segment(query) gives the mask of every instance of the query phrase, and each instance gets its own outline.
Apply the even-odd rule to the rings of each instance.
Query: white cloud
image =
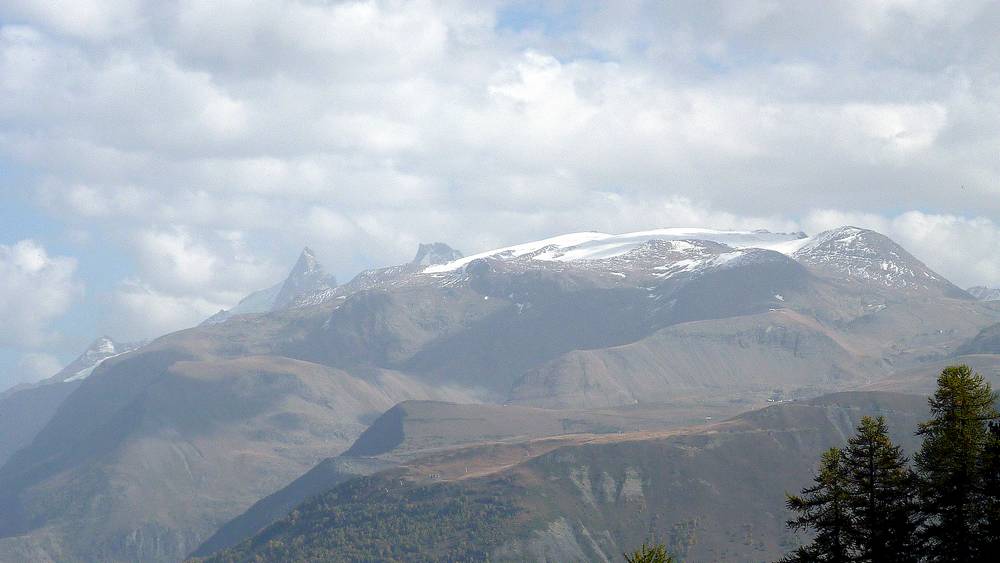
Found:
[[[14,21],[23,20],[38,24],[54,31],[89,40],[101,40],[136,30],[140,19],[137,3],[130,0],[12,0],[5,5],[9,17]]]
[[[203,298],[181,295],[173,295],[161,292],[137,280],[125,280],[114,294],[108,322],[109,331],[136,339],[153,338],[175,330],[195,326],[208,317],[223,308],[220,304]]]
[[[17,374],[21,381],[32,382],[46,378],[56,374],[62,369],[63,365],[56,357],[46,353],[31,352],[23,355],[17,365]]]
[[[1000,14],[997,3],[856,2],[825,4],[784,1],[732,3],[595,2],[546,4],[528,11],[524,5],[487,2],[308,1],[118,2],[15,2],[1,6],[0,60],[0,159],[26,170],[23,188],[70,230],[100,233],[133,257],[137,268],[112,298],[127,335],[183,327],[280,278],[302,245],[310,244],[341,278],[364,267],[408,260],[417,242],[442,239],[468,252],[570,230],[624,231],[668,224],[809,230],[855,221],[880,228],[955,281],[1000,283],[1000,275],[987,251],[1000,210],[1000,50],[990,23]],[[958,252],[938,243],[971,236]]]
[[[68,310],[70,306],[82,293],[82,286],[74,277],[77,263],[72,257],[50,256],[43,247],[34,241],[26,239],[11,245],[0,244],[0,320],[0,345],[15,348],[40,346],[53,338],[50,323]]]
[[[281,278],[285,264],[275,265],[259,257],[248,245],[244,231],[223,229],[194,231],[188,227],[175,226],[167,228],[146,228],[135,234],[132,244],[137,260],[137,276],[126,280],[114,291],[111,316],[115,333],[129,339],[150,338],[177,329],[195,325],[221,309],[230,307],[250,291],[268,286]]]

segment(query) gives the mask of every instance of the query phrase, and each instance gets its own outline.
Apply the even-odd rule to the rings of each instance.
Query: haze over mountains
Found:
[[[78,365],[55,383],[5,393],[1,414],[39,389],[56,389],[32,427],[2,438],[9,455],[0,472],[0,560],[180,561],[206,542],[199,555],[244,541],[312,495],[343,485],[301,509],[319,523],[332,505],[388,479],[402,483],[382,498],[346,503],[344,515],[389,511],[424,490],[428,509],[449,499],[501,494],[512,500],[494,515],[529,514],[537,527],[511,527],[499,536],[465,536],[450,555],[472,546],[499,559],[609,557],[654,531],[677,530],[677,547],[701,534],[684,552],[695,558],[778,556],[782,549],[780,494],[808,479],[812,459],[872,408],[898,414],[908,429],[923,400],[891,392],[919,392],[941,363],[971,358],[995,371],[1000,303],[971,296],[882,234],[851,226],[815,234],[665,228],[626,234],[574,233],[464,257],[443,243],[421,245],[412,263],[365,271],[340,286],[305,249],[285,282],[253,294],[197,327],[169,334],[125,354],[108,347],[98,364]],[[682,492],[694,474],[704,474],[704,488],[730,487],[741,503],[727,515],[719,504]],[[266,538],[290,542],[299,528],[287,524],[226,555],[234,560],[252,557]],[[746,543],[738,537],[753,503],[776,504]],[[766,475],[766,456],[792,456],[798,461],[779,475]],[[791,399],[796,400],[704,430],[704,424]],[[321,529],[313,527],[301,540],[321,551]],[[831,400],[815,397],[852,389],[860,393]],[[733,474],[753,475],[747,494]]]
[[[988,301],[1000,300],[1000,288],[994,288],[983,286],[976,286],[966,289],[970,294],[977,299]]]

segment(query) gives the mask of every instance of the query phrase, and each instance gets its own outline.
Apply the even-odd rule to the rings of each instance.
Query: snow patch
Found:
[[[558,262],[571,262],[585,260],[601,260],[621,256],[651,241],[674,241],[674,251],[694,250],[696,246],[692,241],[707,241],[723,244],[736,249],[758,248],[778,251],[784,254],[792,254],[809,241],[803,233],[772,233],[768,231],[737,231],[694,228],[666,228],[613,235],[597,232],[573,233],[484,252],[442,264],[425,268],[424,273],[444,273],[461,269],[476,259],[489,258],[508,260],[536,253],[535,260]]]

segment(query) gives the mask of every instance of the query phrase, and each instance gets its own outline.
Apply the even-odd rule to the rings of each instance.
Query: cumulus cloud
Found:
[[[156,337],[172,330],[193,326],[222,309],[231,307],[252,289],[266,287],[282,277],[284,264],[277,265],[259,257],[266,254],[248,246],[246,233],[239,230],[214,230],[195,236],[191,229],[176,226],[168,228],[145,228],[135,232],[130,245],[137,259],[137,274],[121,282],[111,297],[110,332],[136,339]]]
[[[624,231],[666,225],[703,225],[814,231],[837,222],[877,226],[957,283],[1000,283],[996,262],[989,253],[1000,214],[1000,49],[994,29],[1000,10],[996,2],[852,2],[816,4],[790,1],[733,3],[594,2],[562,3],[345,1],[159,2],[136,0],[59,3],[23,0],[0,7],[0,161],[17,166],[36,203],[72,231],[96,226],[135,259],[135,270],[111,298],[125,338],[186,326],[279,279],[302,245],[310,244],[338,277],[347,277],[362,268],[407,260],[420,241],[445,240],[467,252],[572,230]]]
[[[70,257],[50,256],[42,246],[33,240],[23,240],[11,245],[0,244],[0,320],[0,347],[20,348],[41,346],[54,338],[50,323],[68,310],[73,301],[82,294],[82,286],[75,278],[76,260]]]
[[[190,295],[179,295],[158,291],[153,287],[136,279],[128,279],[123,282],[113,295],[111,306],[111,315],[107,324],[109,331],[119,334],[125,334],[138,339],[155,337],[171,331],[194,326],[222,308],[218,302]]]

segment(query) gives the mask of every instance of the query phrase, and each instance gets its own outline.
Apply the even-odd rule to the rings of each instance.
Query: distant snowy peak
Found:
[[[296,306],[299,301],[309,299],[312,295],[328,291],[338,284],[333,276],[327,275],[321,264],[317,260],[311,249],[306,247],[302,252],[294,267],[276,295],[271,310],[280,310]]]
[[[967,289],[967,292],[978,300],[983,301],[991,301],[1000,300],[1000,288],[993,288],[985,286],[975,286]]]
[[[328,275],[309,247],[305,247],[284,281],[268,288],[256,291],[248,295],[230,310],[222,310],[205,320],[203,324],[208,325],[222,323],[237,315],[266,313],[286,309],[311,303],[316,300],[318,295],[327,295],[338,285],[334,276]]]
[[[121,355],[139,348],[146,343],[142,342],[126,343],[116,343],[106,335],[97,339],[88,347],[86,351],[65,367],[57,374],[48,380],[48,382],[70,382],[84,379],[91,375],[96,368],[107,359]]]
[[[776,233],[764,230],[745,231],[696,228],[667,228],[614,235],[597,232],[572,233],[484,252],[425,268],[424,274],[437,275],[460,272],[468,265],[478,260],[487,259],[525,268],[539,267],[552,268],[560,264],[588,270],[598,270],[614,274],[640,273],[663,277],[725,265],[733,266],[772,258],[782,254],[795,260],[822,276],[878,287],[908,291],[931,291],[957,297],[969,297],[887,237],[870,230],[845,225],[810,237],[802,233]]]
[[[833,277],[850,279],[884,287],[908,290],[921,290],[934,288],[948,290],[957,289],[896,243],[884,235],[870,230],[847,226],[826,231],[808,239],[801,247],[791,254],[795,259]]]
[[[251,294],[232,310],[214,315],[207,323],[223,322],[235,314],[274,311],[318,305],[365,291],[430,284],[448,287],[468,283],[483,267],[513,272],[530,270],[575,271],[606,283],[643,286],[661,280],[692,280],[713,269],[742,267],[751,264],[796,261],[820,277],[851,282],[869,288],[878,287],[909,292],[925,291],[967,299],[968,295],[937,274],[890,239],[876,232],[854,227],[841,227],[810,237],[801,232],[786,233],[763,230],[720,230],[700,228],[667,228],[619,234],[576,232],[465,256],[444,243],[421,244],[410,263],[364,271],[342,286],[326,274],[310,249],[305,249],[283,284]]]
[[[478,259],[490,258],[505,261],[528,258],[541,261],[558,262],[573,262],[587,260],[604,260],[622,256],[652,241],[697,241],[721,244],[732,249],[759,248],[787,253],[798,248],[795,244],[806,239],[805,233],[773,233],[765,230],[747,231],[735,231],[692,228],[667,228],[614,235],[596,232],[573,233],[476,254],[425,269],[425,273],[443,273],[458,270]]]
[[[420,243],[417,253],[411,263],[420,266],[430,266],[448,263],[463,258],[464,254],[444,243],[438,242],[424,244]]]

